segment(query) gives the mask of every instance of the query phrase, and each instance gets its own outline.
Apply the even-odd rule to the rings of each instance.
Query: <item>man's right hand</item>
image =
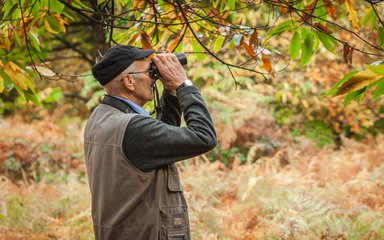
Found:
[[[176,88],[182,84],[187,78],[186,74],[182,66],[177,58],[174,54],[168,52],[168,53],[157,54],[157,55],[152,58],[152,60],[155,64],[160,74],[160,80],[162,83],[165,89],[171,92],[175,92]]]

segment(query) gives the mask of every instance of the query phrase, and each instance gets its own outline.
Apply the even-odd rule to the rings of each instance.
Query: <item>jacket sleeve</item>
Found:
[[[177,96],[172,95],[172,94],[165,90],[164,89],[162,96],[160,100],[160,103],[162,107],[162,111],[159,118],[158,119],[163,122],[170,125],[176,126],[180,126],[181,122],[181,109]]]
[[[140,115],[133,117],[128,125],[124,136],[123,145],[124,152],[127,158],[134,166],[143,171],[147,172],[163,166],[196,156],[206,152],[214,148],[217,143],[216,135],[213,122],[199,90],[193,86],[187,86],[177,91],[177,95],[184,117],[187,127],[182,127],[172,126],[158,120]]]

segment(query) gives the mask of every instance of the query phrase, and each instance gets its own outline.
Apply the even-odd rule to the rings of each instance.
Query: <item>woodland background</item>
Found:
[[[220,145],[207,154],[179,163],[182,180],[189,205],[193,239],[384,239],[384,80],[384,44],[384,1],[332,0],[220,1],[145,1],[7,0],[0,3],[0,239],[92,239],[92,226],[90,212],[90,198],[82,150],[82,132],[87,118],[104,93],[89,71],[98,56],[113,44],[132,44],[139,47],[187,53],[188,63],[185,68],[189,76],[201,90],[214,120]],[[150,102],[145,108],[149,111],[154,107]]]

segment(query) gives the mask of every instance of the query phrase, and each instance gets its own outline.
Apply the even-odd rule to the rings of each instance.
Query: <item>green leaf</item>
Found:
[[[21,18],[21,12],[19,7],[18,6],[17,4],[17,8],[13,10],[15,11],[13,11],[11,16],[13,21],[13,19],[17,19]]]
[[[335,95],[337,93],[338,89],[336,88],[331,88],[331,89],[325,92],[322,96],[324,96]]]
[[[223,36],[219,35],[215,41],[214,44],[214,49],[213,49],[215,53],[219,50],[220,50],[222,46],[225,39]]]
[[[379,46],[384,47],[384,27],[380,26],[378,28],[378,42]]]
[[[31,31],[27,33],[28,39],[33,48],[37,50],[39,52],[41,52],[40,45],[39,47],[40,43],[38,37],[32,32]]]
[[[49,103],[53,103],[58,102],[63,98],[63,94],[60,88],[58,87],[54,87],[56,88],[53,88],[49,95],[43,100],[44,102]]]
[[[336,83],[335,87],[339,87],[340,86],[346,82],[348,80],[354,75],[360,71],[357,70],[355,70],[351,72],[346,75],[341,79],[340,79],[338,83]]]
[[[0,70],[0,75],[3,79],[3,84],[5,88],[8,92],[12,90],[14,86],[14,85],[9,76],[1,69]]]
[[[318,48],[320,44],[319,44],[320,42],[318,37],[319,36],[313,33],[315,32],[312,32],[312,36],[314,41],[313,47],[313,51],[312,51],[313,53],[317,52]]]
[[[319,39],[323,45],[325,49],[327,49],[329,52],[334,53],[334,48],[337,43],[337,41],[331,37],[326,34],[323,33],[319,31],[316,32],[316,33]]]
[[[13,1],[5,1],[3,8],[4,9],[4,13],[2,18],[4,19],[8,19],[10,15],[11,16],[12,16],[14,11],[18,8],[18,3],[13,3]]]
[[[309,35],[311,34],[311,30],[310,30],[306,27],[301,27],[300,29],[301,35],[301,39],[304,41],[308,36]]]
[[[362,89],[348,93],[345,97],[344,100],[344,106],[346,106],[353,100],[357,98],[361,95],[365,93],[365,88]]]
[[[291,60],[295,59],[298,55],[300,51],[301,47],[300,40],[300,34],[296,31],[293,36],[291,40],[289,51],[290,52],[290,56]]]
[[[35,93],[31,91],[27,91],[26,90],[25,95],[26,100],[29,100],[35,104],[35,105],[40,106],[42,105],[36,93]]]
[[[228,46],[228,50],[231,50],[229,51],[233,50],[234,46],[234,41],[229,41],[228,45],[226,46]]]
[[[364,89],[360,89],[362,90],[359,95],[357,95],[355,99],[356,99],[356,101],[360,104],[361,103],[366,92],[366,88],[362,88]]]
[[[228,0],[228,4],[230,9],[233,10],[235,10],[235,6],[236,2],[235,0]]]
[[[54,30],[56,32],[61,32],[61,29],[59,24],[56,20],[56,19],[51,16],[49,16],[46,18],[49,24],[53,31]]]
[[[178,45],[174,52],[183,52],[184,46],[183,41],[179,44]]]
[[[290,19],[289,19],[280,23],[273,28],[269,31],[267,32],[266,36],[269,37],[279,34],[287,30],[290,30],[295,28],[296,26],[296,22]]]
[[[34,19],[38,20],[38,15],[41,9],[41,5],[39,1],[35,1],[37,2],[34,2],[33,7],[30,11],[31,11],[31,14],[36,18]]]
[[[379,80],[377,86],[373,92],[372,93],[372,100],[374,101],[380,97],[380,96],[384,94],[384,78],[383,78]]]
[[[380,75],[384,75],[384,64],[382,64],[380,65],[374,66],[370,65],[366,65],[367,68],[372,71]]]
[[[50,2],[50,6],[52,11],[57,13],[60,14],[61,14],[61,13],[65,7],[66,6],[59,1],[57,0],[51,0]]]
[[[194,55],[198,61],[199,61],[203,60],[204,56],[204,54],[200,52],[204,52],[204,50],[200,45],[197,40],[194,39],[192,42],[192,48],[194,52],[198,52],[194,54]]]
[[[370,24],[371,29],[373,29],[376,21],[377,17],[375,13],[373,8],[371,7],[364,16],[361,21],[362,26],[366,26],[369,22]]]
[[[63,11],[61,15],[64,16],[65,16],[65,18],[69,21],[74,21],[74,16],[69,13],[65,11],[64,12]]]
[[[315,17],[316,16],[319,16],[325,18],[326,20],[327,13],[323,3],[322,0],[319,0],[316,5],[314,12]],[[320,23],[325,21],[320,19],[322,18],[320,18],[315,20]]]
[[[308,35],[304,41],[304,42],[302,45],[301,61],[301,65],[303,66],[307,65],[311,57],[313,52],[313,48],[314,42],[313,37],[312,35]]]
[[[22,98],[23,99],[25,100],[25,94],[23,90],[19,87],[16,85],[14,85],[14,88]]]

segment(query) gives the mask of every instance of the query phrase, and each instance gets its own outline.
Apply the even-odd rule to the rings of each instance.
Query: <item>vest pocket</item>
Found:
[[[182,192],[183,190],[182,186],[180,182],[179,174],[177,168],[175,164],[170,164],[172,165],[168,165],[168,190],[172,192]]]
[[[168,229],[167,232],[167,240],[187,240],[188,238],[188,234],[186,229],[184,228],[182,229]]]
[[[189,223],[187,210],[187,206],[177,206],[175,207],[166,207],[160,209],[160,240],[167,240],[171,239],[173,240],[186,239],[190,239],[189,232]]]

